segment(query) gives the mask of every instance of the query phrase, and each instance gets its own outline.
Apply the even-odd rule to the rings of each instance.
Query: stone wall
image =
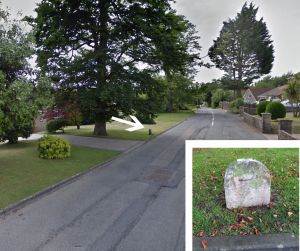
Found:
[[[283,130],[279,130],[278,133],[278,140],[298,140],[290,134]]]
[[[245,112],[242,113],[242,114],[244,121],[248,124],[261,130],[262,130],[263,126],[263,124],[262,119],[255,116],[249,114]]]

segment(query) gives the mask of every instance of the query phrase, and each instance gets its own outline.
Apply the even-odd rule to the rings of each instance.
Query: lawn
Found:
[[[100,150],[82,147],[78,147],[72,146],[71,158],[61,160],[47,160],[38,158],[37,146],[37,142],[20,142],[15,145],[4,144],[6,145],[0,145],[0,208],[3,208],[9,205],[33,194],[62,180],[85,170],[97,164],[106,161],[120,153],[115,151]]]
[[[158,117],[155,120],[157,124],[151,125],[143,125],[146,127],[137,131],[129,132],[124,129],[131,127],[117,122],[107,123],[108,138],[114,138],[132,140],[147,140],[161,133],[171,127],[179,123],[189,117],[194,113],[190,111],[180,111],[182,112],[166,113],[160,113]],[[65,128],[65,133],[68,134],[80,136],[86,136],[90,137],[94,136],[93,133],[94,125],[84,125],[86,126],[81,126],[81,130],[77,130],[75,126],[70,126]],[[151,129],[152,135],[147,132]]]
[[[299,190],[299,158],[298,149],[194,149],[193,164],[193,236],[199,236],[244,235],[248,234],[271,233],[287,232],[297,234],[298,236]],[[271,202],[268,206],[246,208],[242,208],[230,210],[226,208],[223,180],[224,182],[224,172],[229,164],[239,158],[253,158],[258,160],[265,164],[269,170],[272,178],[271,183]]]

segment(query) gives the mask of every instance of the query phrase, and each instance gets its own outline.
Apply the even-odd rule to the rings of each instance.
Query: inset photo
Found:
[[[224,141],[205,142],[189,141],[187,145],[187,171],[187,186],[192,185],[191,193],[187,194],[187,203],[191,203],[193,207],[187,204],[187,219],[191,213],[193,220],[187,220],[187,233],[192,234],[193,250],[222,250],[249,250],[266,250],[270,248],[286,248],[283,250],[298,250],[299,242],[299,152],[298,143],[292,144],[282,144],[257,141],[230,142]],[[191,236],[187,236],[187,242],[191,240]]]

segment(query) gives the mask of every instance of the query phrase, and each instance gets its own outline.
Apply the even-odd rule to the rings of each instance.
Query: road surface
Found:
[[[174,128],[164,133],[134,150],[121,156],[101,168],[95,169],[74,182],[46,195],[21,209],[0,218],[0,235],[1,251],[52,250],[84,250],[161,251],[184,250],[184,181],[184,139],[264,139],[263,135],[246,125],[235,115],[227,114],[222,111],[205,109]]]

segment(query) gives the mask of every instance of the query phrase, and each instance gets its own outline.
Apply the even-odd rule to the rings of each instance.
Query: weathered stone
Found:
[[[240,159],[230,164],[226,170],[224,180],[225,195],[226,203],[226,207],[230,209],[234,208],[245,207],[258,206],[265,205],[270,203],[270,190],[271,182],[269,170],[260,162],[256,160],[252,159]]]

